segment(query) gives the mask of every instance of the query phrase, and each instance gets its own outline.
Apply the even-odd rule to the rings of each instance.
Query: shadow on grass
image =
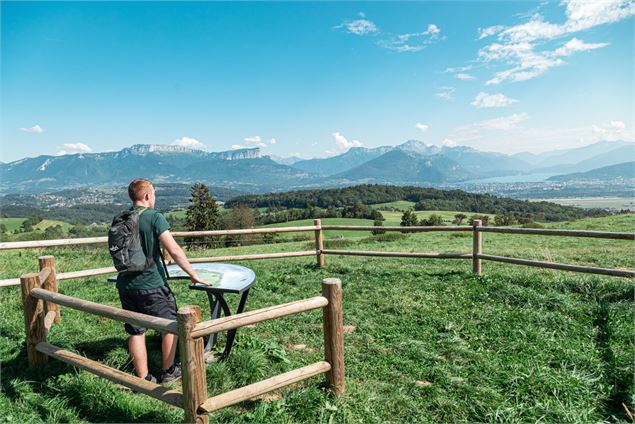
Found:
[[[132,407],[129,401],[121,401],[128,396],[132,402],[132,396],[146,397],[142,394],[132,394],[127,391],[114,389],[105,385],[105,378],[87,378],[70,365],[50,357],[48,364],[28,369],[26,347],[24,343],[18,353],[10,360],[2,363],[2,377],[0,385],[4,396],[13,403],[25,403],[45,421],[56,412],[49,408],[51,402],[41,402],[41,400],[57,398],[64,401],[78,417],[89,422],[164,422],[172,420],[166,410],[170,407],[156,408],[150,406]],[[122,346],[122,338],[109,338],[101,340],[73,345],[71,349],[89,358],[103,363],[110,352]],[[147,350],[159,349],[158,361],[160,361],[160,337],[149,337]],[[27,394],[20,388],[26,385],[30,386]],[[95,401],[97,397],[104,397],[103,401]]]
[[[632,376],[625,372],[620,372],[616,363],[616,359],[610,343],[612,333],[610,324],[609,309],[610,304],[606,299],[599,302],[594,321],[594,325],[598,328],[596,339],[596,346],[604,363],[604,379],[611,388],[609,395],[605,402],[605,408],[604,412],[605,416],[613,416],[628,421],[629,417],[627,416],[623,405],[629,405],[629,391],[631,390]]]

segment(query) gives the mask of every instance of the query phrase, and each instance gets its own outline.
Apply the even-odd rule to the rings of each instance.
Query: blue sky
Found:
[[[583,1],[569,0],[561,2],[356,2],[342,3],[94,2],[1,2],[2,162],[36,155],[115,150],[138,143],[177,144],[217,151],[260,146],[264,155],[322,157],[341,153],[354,146],[396,145],[413,138],[430,144],[465,145],[483,150],[504,152],[541,151],[579,146],[602,140],[633,140],[633,42],[635,5],[632,0]]]

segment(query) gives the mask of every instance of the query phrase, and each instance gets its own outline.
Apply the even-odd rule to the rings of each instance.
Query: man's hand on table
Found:
[[[213,283],[207,282],[199,278],[198,275],[190,275],[191,281],[193,284],[197,284],[209,286],[213,286]]]

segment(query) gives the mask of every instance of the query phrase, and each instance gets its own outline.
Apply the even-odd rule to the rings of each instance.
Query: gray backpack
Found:
[[[142,248],[139,230],[139,217],[147,209],[143,209],[138,212],[134,210],[128,210],[121,213],[114,217],[113,221],[108,233],[108,241],[109,251],[112,257],[115,268],[121,273],[126,274],[136,274],[145,271],[156,264],[152,257],[146,257]]]

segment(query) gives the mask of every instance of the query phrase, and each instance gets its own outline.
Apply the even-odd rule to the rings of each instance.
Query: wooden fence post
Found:
[[[314,225],[319,227],[319,230],[315,230],[315,243],[316,247],[317,263],[318,267],[323,267],[325,263],[324,256],[322,252],[323,248],[323,232],[321,226],[321,219],[314,219]]]
[[[49,291],[57,293],[58,289],[57,279],[55,269],[55,261],[54,256],[40,256],[38,259],[39,267],[40,271],[47,267],[51,268],[47,278],[42,283],[42,288]],[[59,305],[46,301],[44,303],[44,311],[45,315],[52,311],[55,312],[55,317],[54,322],[58,324],[61,322],[61,318]]]
[[[162,248],[162,257],[166,264],[171,264],[173,260],[169,252],[164,248]]]
[[[36,346],[38,343],[46,341],[45,316],[44,312],[43,301],[30,295],[31,290],[40,286],[39,277],[38,273],[29,273],[23,275],[20,279],[23,305],[28,362],[28,366],[33,367],[39,365],[48,363],[48,356],[37,351]]]
[[[326,374],[327,382],[332,391],[337,394],[342,394],[345,389],[344,358],[343,327],[342,298],[342,293],[341,280],[334,278],[327,278],[322,281],[322,295],[330,301],[323,309],[324,348],[325,354],[325,361],[331,365],[331,369]]]
[[[478,227],[482,227],[482,220],[473,220],[473,257],[472,261],[473,267],[473,274],[480,275],[482,274],[482,260],[477,256],[482,254],[482,231],[477,231]]]
[[[181,307],[177,312],[179,348],[181,361],[182,373],[183,406],[185,413],[185,423],[192,423],[209,424],[209,417],[207,413],[199,414],[197,408],[207,400],[206,374],[205,369],[203,338],[192,338],[191,333],[193,328],[201,319],[201,314],[200,307],[196,305]]]

